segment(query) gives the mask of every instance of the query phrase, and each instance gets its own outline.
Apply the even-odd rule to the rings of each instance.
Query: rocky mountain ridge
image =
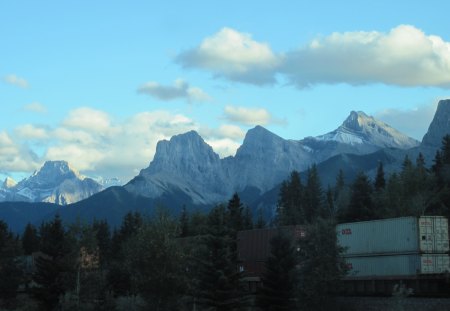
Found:
[[[419,142],[399,132],[388,125],[360,112],[352,111],[349,116],[337,130],[317,137],[308,137],[302,140],[285,140],[261,126],[257,126],[247,132],[243,142],[234,156],[221,159],[205,141],[194,131],[172,137],[169,141],[165,140],[158,143],[155,156],[148,168],[142,170],[140,174],[124,187],[133,193],[155,198],[165,193],[182,192],[196,204],[212,204],[226,200],[234,192],[241,192],[248,189],[261,194],[271,189],[285,179],[292,170],[303,171],[313,164],[322,162],[338,154],[347,153],[360,155],[371,153],[384,148],[410,149],[419,146]]]

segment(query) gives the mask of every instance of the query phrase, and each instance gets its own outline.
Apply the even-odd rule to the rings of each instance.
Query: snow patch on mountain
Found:
[[[387,124],[367,115],[361,111],[352,111],[349,116],[338,129],[324,135],[316,137],[316,139],[326,141],[335,141],[347,144],[354,145],[361,144],[374,145],[380,148],[390,148],[409,149],[419,145],[418,141],[401,133]]]

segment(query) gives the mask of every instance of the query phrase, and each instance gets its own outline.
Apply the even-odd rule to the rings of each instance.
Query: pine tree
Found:
[[[145,310],[165,311],[174,310],[180,310],[180,299],[186,291],[185,264],[182,250],[176,239],[178,232],[178,226],[177,221],[170,216],[167,210],[159,209],[149,223],[143,225],[139,230],[136,236],[127,246],[126,264],[135,272],[138,291],[143,298],[148,302]]]
[[[307,223],[314,222],[317,217],[321,216],[321,217],[325,216],[323,208],[323,193],[321,183],[317,171],[317,167],[314,163],[308,170],[307,175],[307,183],[305,189],[305,193],[304,198],[305,202],[304,207],[305,219]]]
[[[298,292],[298,305],[301,310],[332,310],[336,309],[333,298],[333,293],[335,293],[340,279],[346,274],[346,267],[342,256],[343,248],[338,245],[334,222],[319,219],[313,224],[306,227],[307,238],[299,240],[299,265],[298,277],[299,281]]]
[[[303,204],[304,196],[304,188],[300,179],[300,175],[297,171],[293,171],[290,176],[288,180],[283,182],[280,191],[278,203],[278,221],[277,219],[279,225],[293,225],[303,223],[305,222],[305,213]]]
[[[244,219],[243,214],[244,208],[242,203],[241,203],[239,195],[235,192],[232,197],[228,202],[227,209],[227,225],[233,232],[236,235],[237,231],[242,230],[244,226]]]
[[[22,271],[20,268],[20,264],[18,261],[18,257],[20,254],[20,249],[19,244],[15,238],[13,233],[9,230],[8,226],[4,221],[0,220],[0,307],[2,307],[2,301],[4,299],[3,306],[8,307],[16,297],[18,287],[22,280]]]
[[[107,220],[103,220],[101,221],[93,221],[92,227],[95,233],[99,254],[100,264],[101,268],[106,268],[110,259],[111,251],[111,246],[112,242],[110,229]]]
[[[30,255],[34,252],[38,251],[39,249],[39,239],[38,235],[37,230],[32,224],[28,223],[25,228],[24,232],[22,236],[22,245],[24,252],[25,255]]]
[[[234,242],[230,235],[230,230],[227,226],[227,212],[223,206],[218,206],[211,210],[208,216],[208,233],[203,237],[202,246],[199,250],[196,260],[197,261],[196,268],[198,280],[197,287],[195,291],[199,305],[213,310],[220,311],[236,310],[241,307],[243,300],[239,279],[240,275],[236,268],[236,255],[233,246]]]
[[[297,253],[292,238],[288,233],[284,232],[280,229],[278,233],[270,240],[270,254],[265,266],[266,269],[263,275],[263,287],[258,291],[256,301],[257,306],[263,311],[288,311],[295,310],[296,304],[296,290],[298,286],[298,276],[296,268],[297,264]]]
[[[189,215],[188,213],[185,205],[183,205],[182,211],[179,220],[179,236],[182,237],[186,237],[190,235],[189,220]]]
[[[384,170],[382,161],[381,163],[380,161],[377,170],[377,172],[374,185],[376,193],[377,192],[379,192],[385,189],[386,184]]]
[[[369,220],[374,219],[375,214],[374,211],[374,205],[372,199],[372,193],[373,191],[371,183],[368,177],[361,171],[357,176],[352,186],[351,190],[351,194],[350,203],[348,207],[343,216],[345,221],[358,221]]]
[[[71,246],[66,239],[66,234],[58,214],[50,223],[43,224],[40,229],[41,241],[41,248],[42,256],[36,258],[36,272],[33,278],[38,286],[33,288],[34,297],[39,301],[42,309],[47,310],[52,310],[56,308],[61,298],[69,288],[70,280],[75,280],[70,276],[73,269],[70,263],[70,259],[68,255],[71,254]]]

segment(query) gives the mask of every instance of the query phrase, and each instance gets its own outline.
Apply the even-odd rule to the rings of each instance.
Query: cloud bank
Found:
[[[210,101],[211,97],[201,89],[196,87],[190,87],[188,83],[183,80],[179,79],[171,86],[165,86],[160,84],[156,82],[148,82],[144,84],[138,88],[138,93],[146,94],[163,101],[168,101],[178,99],[185,99],[190,102],[201,102]]]
[[[435,35],[427,35],[422,30],[410,25],[399,25],[386,33],[374,31],[370,32],[359,31],[355,32],[336,33],[315,39],[303,47],[281,53],[275,53],[268,44],[255,41],[250,35],[228,28],[224,28],[214,35],[203,40],[199,46],[179,54],[175,61],[187,68],[195,68],[211,72],[214,76],[236,81],[259,85],[276,83],[276,76],[281,75],[298,88],[310,87],[319,84],[333,84],[344,83],[354,85],[378,83],[406,87],[420,86],[450,88],[450,43]]]
[[[4,131],[0,133],[0,172],[21,173],[30,174],[33,170],[37,169],[47,160],[66,160],[83,173],[89,176],[118,177],[125,182],[138,174],[140,170],[148,166],[154,155],[158,140],[169,139],[174,135],[184,133],[191,130],[197,130],[209,145],[222,157],[233,155],[244,137],[244,132],[239,126],[230,124],[221,124],[216,129],[203,126],[185,115],[164,110],[157,110],[138,113],[124,120],[116,120],[106,112],[88,107],[81,107],[71,111],[61,121],[59,125],[53,128],[34,124],[24,124],[15,128],[11,133]],[[39,157],[35,151],[39,151]]]

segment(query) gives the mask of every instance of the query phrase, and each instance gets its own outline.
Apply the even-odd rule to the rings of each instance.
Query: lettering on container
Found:
[[[351,235],[352,233],[351,228],[344,228],[346,229],[342,229],[341,232],[342,235]]]

